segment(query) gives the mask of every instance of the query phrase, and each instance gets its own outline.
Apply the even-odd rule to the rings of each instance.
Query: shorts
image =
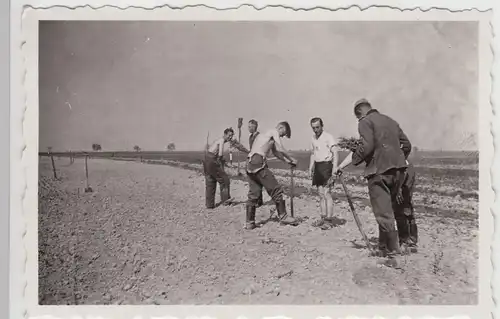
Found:
[[[333,173],[333,163],[331,162],[315,162],[314,167],[314,172],[312,180],[312,185],[315,186],[326,186]]]

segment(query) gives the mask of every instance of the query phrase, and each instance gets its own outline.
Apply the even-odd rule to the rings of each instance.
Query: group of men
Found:
[[[334,215],[334,203],[333,182],[349,164],[357,166],[365,162],[364,176],[368,182],[369,197],[379,230],[379,245],[374,255],[388,258],[384,263],[391,267],[397,266],[396,255],[415,251],[418,237],[413,208],[412,197],[415,180],[415,168],[407,161],[412,147],[409,140],[397,122],[373,108],[367,100],[363,99],[356,102],[354,106],[354,114],[358,120],[358,131],[362,142],[339,164],[337,143],[332,134],[325,131],[323,120],[318,117],[311,119],[310,123],[313,133],[311,144],[311,152],[309,173],[313,186],[317,187],[320,199],[320,219],[313,223],[318,226],[333,224]],[[210,209],[215,207],[216,184],[220,183],[221,205],[227,205],[232,203],[229,178],[224,171],[223,151],[226,143],[247,155],[246,168],[248,184],[248,197],[246,203],[246,230],[257,228],[255,219],[256,209],[263,204],[263,188],[276,206],[279,222],[286,225],[297,225],[297,221],[288,215],[283,194],[283,189],[268,166],[267,159],[272,155],[293,167],[297,166],[297,161],[283,146],[281,139],[284,137],[291,138],[291,128],[288,122],[281,122],[273,129],[259,133],[257,121],[251,120],[248,124],[249,134],[249,150],[234,139],[234,131],[230,128],[226,129],[222,138],[217,140],[207,148],[204,163],[206,182],[206,207]]]

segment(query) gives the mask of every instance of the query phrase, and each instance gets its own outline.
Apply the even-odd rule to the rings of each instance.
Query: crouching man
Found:
[[[226,205],[232,202],[230,195],[230,180],[228,176],[224,171],[224,161],[223,157],[224,151],[224,144],[229,143],[231,147],[233,147],[245,153],[249,152],[248,150],[234,139],[234,132],[232,128],[224,129],[224,134],[222,138],[218,139],[209,146],[205,154],[204,163],[203,161],[206,186],[206,206],[209,210],[215,208],[215,196],[217,184],[218,182],[220,186],[221,205]]]
[[[281,224],[292,225],[296,225],[296,220],[288,215],[286,211],[286,204],[283,195],[283,188],[277,181],[267,164],[267,155],[271,152],[279,159],[295,167],[297,162],[294,158],[290,156],[281,143],[281,138],[286,136],[287,138],[291,138],[291,130],[290,125],[286,122],[280,122],[275,129],[257,135],[252,145],[247,161],[247,172],[249,187],[248,197],[246,207],[246,229],[253,229],[256,227],[255,220],[255,215],[262,189],[264,188],[275,204],[279,219]]]

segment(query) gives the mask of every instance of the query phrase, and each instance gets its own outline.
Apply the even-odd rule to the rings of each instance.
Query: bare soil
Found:
[[[50,161],[42,157],[40,161],[39,204],[39,303],[43,305],[84,304],[90,305],[111,304],[431,304],[476,304],[478,296],[478,199],[473,196],[447,196],[435,191],[433,185],[422,182],[416,199],[420,241],[419,253],[400,258],[401,269],[392,269],[376,264],[380,259],[369,256],[340,187],[336,186],[337,202],[335,208],[338,226],[329,230],[322,230],[311,225],[319,215],[318,198],[301,172],[297,178],[297,196],[294,200],[295,215],[303,221],[297,227],[281,226],[272,221],[253,231],[244,230],[246,187],[244,177],[237,177],[236,169],[229,170],[233,177],[231,191],[238,205],[207,210],[204,206],[204,178],[197,165],[151,165],[143,163],[97,159],[89,159],[90,183],[93,192],[85,193],[85,169],[81,158],[70,165],[68,159],[56,160],[59,180],[53,180]],[[356,199],[355,207],[370,238],[376,242],[376,224],[367,201],[366,188],[362,182],[351,180],[348,187]],[[268,219],[272,204],[258,209],[257,220]],[[280,182],[289,183],[287,172],[277,170]]]

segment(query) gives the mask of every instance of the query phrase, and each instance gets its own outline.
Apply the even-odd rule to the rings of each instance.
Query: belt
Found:
[[[259,154],[253,154],[252,157],[248,158],[247,161],[246,169],[247,173],[253,174],[257,173],[261,170],[265,168],[267,166],[267,162],[266,158]],[[253,160],[255,156],[256,156],[262,160],[262,163],[253,163],[252,160]]]

